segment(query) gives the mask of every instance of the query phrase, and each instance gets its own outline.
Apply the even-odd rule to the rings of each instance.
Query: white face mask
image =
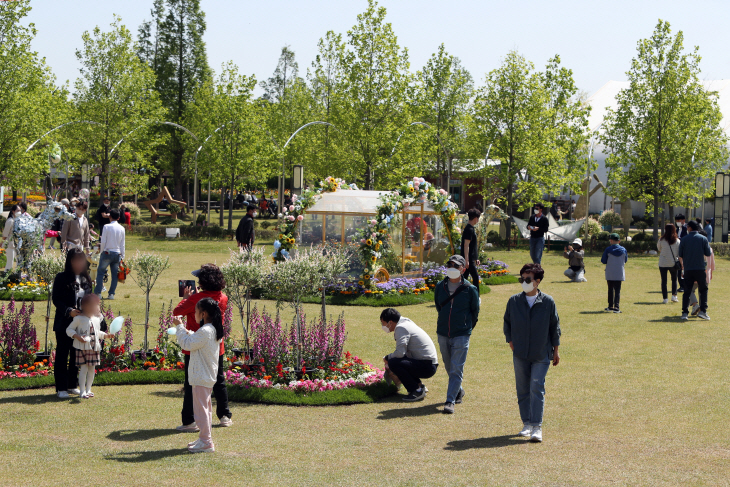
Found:
[[[526,282],[521,283],[522,288],[525,293],[529,293],[532,292],[536,283],[533,281],[532,280],[529,284]]]
[[[460,277],[461,276],[461,272],[456,268],[449,268],[446,270],[446,274],[449,279],[456,279]]]
[[[258,214],[257,212],[254,212],[252,216],[255,218],[259,215]]]
[[[538,209],[534,209],[533,211],[536,216],[539,212],[539,211]]]
[[[390,333],[390,329],[386,326],[385,325],[381,325],[382,330],[386,333]]]
[[[18,211],[17,210],[14,214],[14,215],[16,218],[21,216],[22,214],[22,212]]]

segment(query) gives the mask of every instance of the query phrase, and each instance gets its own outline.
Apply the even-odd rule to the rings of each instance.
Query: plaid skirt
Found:
[[[87,365],[91,365],[96,366],[100,365],[100,352],[91,350],[84,350],[76,349],[76,366]]]

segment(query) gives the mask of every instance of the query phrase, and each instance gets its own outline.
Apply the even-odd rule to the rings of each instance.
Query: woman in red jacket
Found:
[[[227,308],[228,298],[222,291],[225,286],[225,281],[220,269],[215,264],[205,264],[199,269],[191,273],[198,278],[199,292],[190,287],[185,290],[183,299],[172,312],[174,316],[186,316],[186,329],[196,331],[201,325],[195,321],[195,306],[202,298],[210,297],[218,303],[222,315]],[[228,407],[228,397],[224,374],[228,367],[224,368],[224,345],[222,340],[220,347],[217,382],[213,387],[213,394],[216,400],[216,413],[223,428],[233,424],[231,419],[232,415]],[[189,352],[183,351],[185,355],[185,367],[184,397],[182,413],[182,425],[177,427],[177,430],[185,432],[195,432],[200,431],[194,420],[192,388],[188,381],[188,370],[190,358]]]

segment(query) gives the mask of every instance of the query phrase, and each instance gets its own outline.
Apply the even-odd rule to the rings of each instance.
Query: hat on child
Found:
[[[609,235],[609,239],[612,240],[620,241],[620,237],[618,233],[612,233]]]
[[[576,244],[582,247],[582,240],[579,238],[577,238],[571,243]]]

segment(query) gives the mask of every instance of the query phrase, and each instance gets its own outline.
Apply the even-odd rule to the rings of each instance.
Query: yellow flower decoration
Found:
[[[375,256],[372,256],[371,259],[372,262],[375,262],[377,260]]]
[[[378,245],[382,245],[382,241],[378,240],[377,244],[378,242]]]
[[[365,283],[361,280],[357,282],[359,283],[358,284],[361,286],[365,285],[363,284]]]
[[[376,251],[380,250],[380,245],[378,244],[375,245],[375,249]]]
[[[371,239],[367,239],[366,241],[366,245],[369,246],[373,245],[372,244],[372,240]]]
[[[362,277],[364,277],[364,280],[370,280],[371,276],[367,274],[366,274]]]

